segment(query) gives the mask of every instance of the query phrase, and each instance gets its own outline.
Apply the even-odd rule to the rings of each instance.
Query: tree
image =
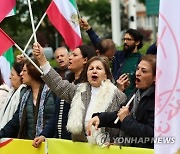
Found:
[[[139,0],[140,3],[144,3],[145,5],[145,0]]]
[[[18,0],[20,1],[17,1],[16,10],[16,15],[11,17],[5,18],[1,24],[1,26],[6,32],[7,30],[8,35],[23,48],[26,44],[30,37],[32,33],[32,29],[30,17],[29,10],[27,3],[27,1],[22,0]],[[43,46],[53,46],[54,48],[54,36],[55,30],[53,26],[51,25],[46,17],[43,21],[40,27],[37,32],[37,36],[38,40],[42,45]],[[36,1],[31,1],[31,5],[34,17],[35,23],[36,26],[43,14],[46,10],[51,1],[52,0],[34,0]],[[34,41],[33,39],[32,43]]]
[[[78,3],[79,12],[83,18],[85,16],[90,24],[101,37],[106,37],[111,38],[112,33],[111,26],[111,5],[109,0],[98,0],[94,1],[88,0],[79,0]],[[127,16],[124,12],[124,7],[121,3],[121,22],[121,28],[123,29],[127,29],[128,25],[128,20]],[[85,36],[87,35],[86,33]]]
[[[108,0],[98,0],[94,1],[86,0],[77,0],[77,3],[81,16],[86,16],[87,17],[89,22],[100,36],[103,37],[111,37],[111,12],[110,1]],[[17,7],[16,5],[17,12],[15,16],[9,17],[4,19],[2,23],[0,23],[0,27],[19,45],[23,48],[25,48],[24,47],[28,41],[32,33],[32,28],[31,23],[27,1],[22,0],[18,0],[17,3]],[[40,27],[37,32],[37,34],[38,42],[43,46],[50,46],[54,48],[55,50],[55,33],[57,33],[56,29],[52,26],[47,17],[43,20],[43,21]],[[31,0],[31,4],[35,22],[35,25],[37,25],[40,19],[46,10],[51,1],[52,0]],[[122,26],[121,24],[122,29],[126,29],[128,24],[127,17],[124,13],[124,9],[122,5],[121,6],[121,10]],[[59,33],[59,42],[63,41],[63,40]],[[87,38],[83,37],[83,42],[85,40],[90,40]],[[30,43],[33,44],[34,40]],[[83,35],[87,37],[87,34]]]

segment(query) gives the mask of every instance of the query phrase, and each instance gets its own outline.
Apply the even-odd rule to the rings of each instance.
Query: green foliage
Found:
[[[86,16],[88,19],[88,21],[99,35],[102,37],[111,38],[111,10],[110,1],[108,0],[97,0],[93,1],[87,0],[77,0],[77,5],[79,9],[81,16]],[[0,27],[23,49],[28,41],[32,33],[32,28],[31,23],[27,1],[21,0],[17,0],[16,11],[17,11],[15,16],[10,17],[6,18],[0,23]],[[53,47],[54,50],[55,48],[55,37],[56,29],[52,26],[47,17],[46,16],[37,32],[37,35],[38,41],[43,47],[45,46],[49,46]],[[36,26],[49,5],[51,1],[52,0],[31,0],[31,4],[35,23],[35,27]],[[121,8],[122,26],[121,24],[122,29],[126,29],[127,27],[127,17],[123,12],[123,7],[121,4]],[[83,42],[91,44],[90,43],[89,38],[85,32],[83,32]],[[59,42],[63,40],[59,33],[58,32]],[[31,46],[34,41],[32,39]]]
[[[24,47],[28,41],[32,33],[32,29],[29,11],[27,3],[27,1],[22,0],[18,0],[20,1],[17,1],[16,10],[16,15],[11,17],[5,18],[1,24],[0,25],[14,41],[23,48],[25,48]],[[40,27],[37,32],[37,34],[38,42],[43,46],[50,46],[54,47],[55,42],[54,37],[55,30],[53,26],[51,25],[46,17],[43,21]],[[51,0],[33,0],[35,1],[31,1],[31,5],[33,13],[35,23],[35,27],[37,25],[40,19],[46,10]],[[34,41],[33,39],[32,43]]]
[[[140,54],[141,52],[144,56],[146,53],[146,52],[150,45],[150,42],[146,42],[142,45],[144,46],[140,49]]]
[[[145,0],[140,0],[138,1],[145,4]]]
[[[82,16],[88,16],[89,18],[89,22],[92,23],[97,23],[101,25],[105,24],[108,27],[112,26],[111,25],[111,8],[109,0],[102,0],[94,1],[90,2],[90,0],[81,0],[76,3],[78,3],[78,7],[81,15],[82,12]]]
[[[14,57],[16,57],[18,55],[22,54],[19,50],[15,49],[14,52]]]
[[[54,68],[57,67],[57,63],[56,63],[55,59],[51,59],[53,60],[49,60],[50,65]]]
[[[79,10],[80,13],[82,17],[86,17],[87,18],[89,23],[100,37],[103,38],[112,38],[111,21],[111,5],[109,0],[97,0],[93,1],[89,0],[78,0],[77,3]],[[120,8],[121,14],[121,29],[127,29],[128,25],[128,20],[127,16],[124,12],[124,8],[122,4],[121,5],[121,10]],[[91,43],[88,38],[87,33],[82,30],[83,42],[87,43],[87,44]]]

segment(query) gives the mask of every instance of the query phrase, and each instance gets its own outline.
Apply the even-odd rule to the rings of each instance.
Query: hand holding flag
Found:
[[[9,48],[14,45],[17,47],[15,48],[18,48],[30,62],[36,67],[41,74],[43,74],[42,70],[34,63],[22,49],[4,32],[0,27],[0,45],[1,43],[0,50],[0,55],[1,55]]]
[[[47,62],[47,60],[44,54],[43,49],[39,43],[37,42],[36,41],[33,45],[33,54],[35,58],[36,58],[40,65],[41,66],[45,65]]]
[[[128,107],[131,103],[135,97],[135,93],[128,102],[125,107]],[[114,122],[114,124],[117,124],[118,120],[119,122],[119,118],[118,116]]]

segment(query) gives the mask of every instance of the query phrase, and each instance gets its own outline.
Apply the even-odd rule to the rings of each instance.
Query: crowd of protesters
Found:
[[[123,40],[123,51],[117,51],[115,44],[111,39],[101,39],[95,32],[85,19],[80,19],[80,25],[87,33],[93,46],[85,45],[78,46],[75,50],[70,53],[65,47],[60,47],[55,50],[54,57],[57,63],[57,68],[52,68],[46,58],[41,45],[37,42],[33,44],[33,62],[42,70],[43,74],[40,73],[32,63],[21,55],[17,57],[13,65],[10,78],[12,87],[8,87],[4,82],[3,78],[0,70],[0,138],[6,137],[11,138],[29,139],[33,140],[33,146],[37,148],[47,138],[60,138],[83,142],[88,142],[98,144],[97,135],[105,132],[109,134],[109,142],[114,143],[113,137],[125,137],[129,136],[134,137],[143,138],[147,137],[154,138],[154,117],[155,93],[156,56],[151,54],[157,49],[156,44],[150,47],[145,57],[139,51],[143,45],[143,36],[137,29],[129,29],[125,32]],[[144,143],[138,144],[135,143],[127,145],[140,147],[153,148],[153,143]],[[126,105],[129,100],[133,100],[130,105]],[[119,122],[114,123],[117,117]]]

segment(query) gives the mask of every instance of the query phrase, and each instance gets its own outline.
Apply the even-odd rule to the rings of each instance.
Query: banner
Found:
[[[0,139],[0,154],[45,154],[45,147],[43,142],[39,148],[34,148],[32,145],[32,140],[28,140],[12,139]]]
[[[48,150],[48,154],[153,154],[155,150],[151,149],[138,148],[132,147],[128,147],[110,146],[110,148],[100,148],[99,146],[95,145],[90,145],[89,143],[79,142],[73,142],[69,140],[55,139],[47,139]]]
[[[4,138],[0,140],[0,154],[47,154],[153,154],[155,150],[151,149],[139,148],[131,147],[127,147],[121,146],[123,147],[115,146],[110,146],[110,148],[102,148],[96,145],[90,145],[89,143],[79,142],[73,142],[69,140],[55,139],[47,139],[46,142],[46,147],[44,142],[41,144],[39,148],[34,148],[32,145],[32,140],[11,139],[10,139]]]
[[[180,29],[179,31],[180,23],[180,18],[176,15],[180,14],[180,0],[161,0],[160,3],[159,21],[158,38],[157,62],[156,85],[156,93],[155,116],[155,136],[157,140],[155,142],[155,154],[174,154],[180,152],[180,121],[179,123],[180,117]]]

